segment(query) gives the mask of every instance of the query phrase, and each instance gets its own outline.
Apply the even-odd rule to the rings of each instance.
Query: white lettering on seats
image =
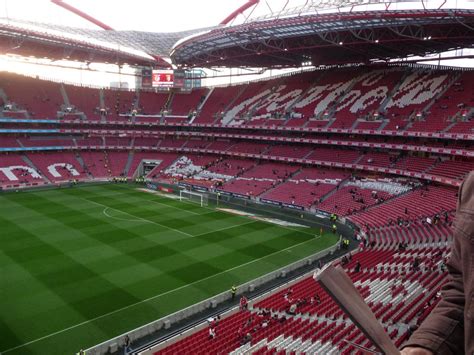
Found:
[[[37,178],[40,179],[41,177],[38,172],[34,169],[30,167],[26,166],[12,166],[8,167],[4,167],[0,168],[0,171],[11,181],[17,181],[19,180],[15,174],[12,172],[15,170],[22,170],[30,174],[33,178]]]
[[[58,167],[62,167],[66,169],[74,176],[78,176],[80,175],[79,173],[71,164],[67,163],[57,163],[48,166],[48,171],[53,177],[58,178],[62,177],[62,176],[57,170]]]

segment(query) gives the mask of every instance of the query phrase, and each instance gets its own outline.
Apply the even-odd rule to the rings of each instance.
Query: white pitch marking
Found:
[[[268,257],[288,250],[309,242],[313,241],[319,238],[313,238],[303,242],[293,245],[289,247],[264,256],[262,257],[234,267],[210,276],[179,287],[151,297],[118,309],[85,321],[69,327],[39,338],[6,350],[1,353],[5,354],[9,352],[40,341],[49,338],[53,336],[81,326],[95,321],[108,316],[133,307],[140,304],[156,299],[171,293],[193,285],[198,283],[220,275],[251,264]]]
[[[75,197],[89,202],[93,204],[107,208],[113,209],[115,210],[123,213],[147,223],[151,223],[165,228],[187,236],[189,237],[193,237],[193,235],[187,233],[173,228],[172,227],[168,227],[159,223],[140,217],[121,210],[113,208],[109,206],[81,197],[75,196]]]
[[[105,209],[104,207],[103,213],[105,216],[110,218],[122,221],[133,222],[143,222],[143,220],[137,219],[126,219],[114,216],[109,215],[106,211],[114,208],[106,207]]]
[[[218,232],[242,226],[257,222],[258,221],[251,221],[249,222],[248,222],[240,224],[230,226],[218,229],[203,233],[196,235],[194,235],[194,237],[198,237],[215,232]]]

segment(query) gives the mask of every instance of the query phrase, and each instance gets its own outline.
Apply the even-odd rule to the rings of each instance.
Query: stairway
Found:
[[[254,98],[259,95],[264,94],[268,89],[268,93],[251,102],[247,105],[250,111],[244,113],[252,117],[255,111],[255,108],[259,106],[262,102],[266,100],[268,96],[272,95],[275,91],[275,88],[280,84],[270,81],[269,83],[262,87],[259,92],[255,93]],[[231,116],[228,112],[229,109],[234,106],[234,102],[245,92],[246,86],[243,86],[243,88],[231,103],[227,106],[225,110],[226,114],[224,116],[222,120],[222,124],[225,125],[229,124],[233,121],[235,117]],[[246,101],[252,98],[250,97],[245,100]],[[285,80],[282,77],[281,80]]]
[[[452,122],[446,127],[442,130],[441,129],[441,133],[445,133],[447,132],[457,124],[459,122],[453,121],[455,122]]]
[[[16,141],[17,142],[19,146],[24,148],[24,146],[21,141],[17,138]]]
[[[85,173],[86,171],[86,173],[90,180],[94,179],[94,177],[87,167],[84,161],[79,152],[76,152],[75,157],[78,162],[82,168]]]
[[[451,87],[454,83],[458,81],[461,75],[460,73],[456,73],[440,92],[432,98],[432,100],[423,108],[422,113],[427,113],[431,107],[435,104],[435,102],[445,94]]]
[[[60,90],[63,100],[64,104],[68,107],[70,107],[71,106],[69,98],[66,91],[63,83],[61,83],[60,86]]]
[[[4,101],[2,102],[7,103],[9,100],[4,90],[2,89],[4,88],[0,88],[0,98]]]
[[[390,120],[386,119],[383,119],[382,124],[375,130],[379,131],[383,131],[386,126],[390,123]]]
[[[387,97],[382,101],[378,110],[378,112],[382,112],[381,113],[386,111],[386,107],[393,97],[398,91],[400,87],[411,73],[409,70],[407,72],[406,70],[402,77],[392,90],[388,93]]]
[[[349,128],[352,130],[356,129],[356,128],[360,121],[357,119],[353,122],[353,123],[351,127]]]
[[[104,91],[103,89],[99,89],[99,102],[100,108],[106,108],[105,106]],[[102,116],[100,121],[101,123],[105,123],[106,121],[106,116]]]
[[[207,101],[211,96],[215,89],[216,88],[211,88],[202,102],[198,105],[197,110],[199,112],[200,112],[202,108],[203,108]]]
[[[351,164],[357,164],[364,158],[364,154],[362,154],[357,157],[357,159]]]
[[[320,118],[325,114],[323,113],[328,112],[328,118],[330,119],[334,119],[331,121],[331,125],[335,120],[334,116],[336,112],[336,110],[340,103],[352,89],[355,85],[360,80],[360,76],[353,78],[349,84],[345,89],[336,99],[331,107],[328,106],[326,111],[322,112],[321,112],[316,116]],[[326,127],[326,128],[330,128],[330,124]]]
[[[128,176],[129,170],[130,170],[134,155],[134,151],[133,153],[132,149],[129,153],[129,154],[126,165],[124,171],[124,176]],[[135,173],[134,171],[133,173]]]
[[[197,114],[189,121],[189,124],[192,124],[197,117],[199,117],[201,111],[207,101],[211,96],[214,91],[215,88],[211,88],[206,95],[203,101],[201,102],[200,102],[196,110]]]
[[[166,110],[170,111],[171,107],[175,94],[174,92],[170,92],[167,99],[166,103],[164,104],[163,109]]]
[[[273,189],[289,181],[296,175],[302,171],[302,168],[300,168],[293,173],[289,175],[287,179],[283,180],[283,179],[272,186],[268,189],[261,193],[258,197],[258,198],[262,198],[262,197]]]

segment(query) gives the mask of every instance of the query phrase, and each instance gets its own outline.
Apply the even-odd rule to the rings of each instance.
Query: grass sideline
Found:
[[[89,347],[229,289],[233,283],[240,284],[262,275],[333,245],[337,240],[336,236],[328,234],[317,240],[314,235],[320,232],[306,228],[288,228],[178,201],[139,191],[132,186],[122,185],[99,185],[73,188],[0,194],[0,265],[1,269],[0,298],[0,354],[72,354],[80,349]]]

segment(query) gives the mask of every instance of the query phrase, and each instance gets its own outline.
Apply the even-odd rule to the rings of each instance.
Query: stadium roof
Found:
[[[365,63],[378,60],[402,59],[412,56],[421,56],[461,48],[470,48],[474,43],[474,10],[444,9],[420,9],[418,10],[347,12],[305,15],[266,19],[250,22],[235,26],[217,28],[180,42],[173,48],[171,55],[173,62],[178,65],[193,67],[225,66],[230,67],[298,67],[305,63],[316,65],[334,64]]]
[[[169,54],[174,44],[179,40],[194,34],[210,30],[208,29],[201,29],[169,33],[91,29],[77,28],[59,25],[18,20],[13,20],[9,18],[0,18],[0,49],[4,52],[29,56],[42,56],[54,59],[68,59],[84,61],[96,61],[116,63],[124,63],[142,65],[170,66],[163,58],[169,58]]]
[[[272,68],[299,67],[305,65],[367,64],[376,61],[385,61],[430,55],[461,48],[472,48],[474,43],[474,9],[389,9],[391,2],[407,4],[418,0],[392,0],[386,5],[387,0],[307,0],[303,6],[290,8],[287,1],[280,11],[257,17],[251,17],[260,0],[247,0],[247,2],[229,15],[219,26],[170,33],[127,30],[115,30],[95,19],[91,21],[103,29],[90,29],[0,17],[0,52],[26,56],[45,57],[55,60],[64,59],[86,62],[99,62],[160,67],[171,67],[170,61],[179,67],[256,67]],[[370,11],[363,4],[372,2],[384,6],[385,10],[378,9]],[[358,3],[344,10],[331,8],[336,5],[345,6]],[[245,17],[244,23],[235,24],[236,16]],[[88,15],[73,8],[71,11],[89,19]],[[50,0],[68,8],[63,0]]]

